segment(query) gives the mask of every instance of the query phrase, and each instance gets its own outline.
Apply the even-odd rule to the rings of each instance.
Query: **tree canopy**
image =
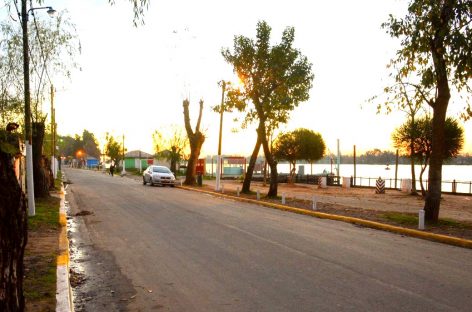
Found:
[[[291,169],[291,176],[293,177],[295,166],[297,161],[305,160],[311,163],[322,158],[325,152],[326,147],[321,135],[320,134],[308,129],[301,128],[293,131],[281,134],[276,138],[273,152],[276,160],[284,160],[289,161]]]
[[[170,133],[166,135],[160,131],[156,130],[153,134],[153,142],[154,148],[156,155],[170,161],[170,170],[175,173],[177,169],[177,164],[185,158],[185,151],[188,146],[188,142],[186,136],[180,128],[173,126]]]
[[[74,57],[82,50],[75,30],[75,26],[64,13],[60,13],[56,18],[44,21],[33,16],[29,36],[30,64],[30,83],[32,103],[32,114],[33,120],[40,121],[44,118],[42,111],[42,105],[48,96],[50,84],[54,81],[58,82],[62,79],[71,77],[71,69],[78,67]],[[22,29],[20,23],[7,19],[0,23],[0,32],[2,36],[0,43],[0,125],[14,121],[22,125],[24,104],[23,65]]]
[[[293,47],[295,36],[295,31],[293,27],[287,27],[283,32],[280,44],[270,45],[271,27],[264,21],[257,23],[255,40],[244,36],[234,36],[233,49],[223,49],[222,54],[225,60],[233,66],[233,70],[242,82],[242,87],[232,85],[228,86],[227,100],[224,105],[230,110],[234,109],[245,113],[243,125],[258,121],[257,133],[258,137],[254,154],[257,156],[260,145],[262,145],[266,159],[271,169],[271,181],[268,196],[277,196],[277,172],[276,163],[272,155],[268,140],[268,134],[280,124],[288,121],[291,111],[302,102],[308,100],[313,78],[311,69],[312,65],[304,55],[297,49]]]
[[[433,142],[432,131],[432,121],[430,117],[426,115],[415,120],[408,120],[393,132],[392,139],[395,147],[405,154],[421,163],[420,182],[423,196],[425,192],[422,178],[426,168],[429,164],[433,148],[432,147]],[[464,144],[464,131],[455,118],[447,117],[445,124],[445,144],[442,153],[443,160],[448,160],[458,155]]]
[[[122,144],[119,143],[115,137],[108,133],[106,134],[105,155],[107,156],[117,165],[119,161],[123,159],[123,155]]]

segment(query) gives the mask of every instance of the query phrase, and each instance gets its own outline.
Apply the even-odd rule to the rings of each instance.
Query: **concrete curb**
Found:
[[[219,197],[255,204],[271,208],[319,218],[345,222],[385,231],[391,232],[408,236],[447,244],[472,249],[472,240],[463,239],[449,236],[400,227],[362,219],[358,218],[336,215],[302,209],[279,204],[272,203],[234,196],[184,186],[176,186],[179,188],[186,190],[194,191],[212,195]]]
[[[60,212],[59,219],[61,227],[59,241],[59,254],[57,258],[57,279],[56,302],[56,312],[74,312],[72,291],[69,278],[69,242],[67,236],[67,221],[65,205],[65,193],[63,185],[60,192]]]

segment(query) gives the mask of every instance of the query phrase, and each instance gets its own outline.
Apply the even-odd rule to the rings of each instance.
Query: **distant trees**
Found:
[[[199,109],[199,113],[196,125],[194,130],[192,129],[190,121],[189,104],[189,100],[185,99],[183,102],[184,114],[184,122],[186,130],[190,148],[190,154],[187,166],[186,178],[183,184],[190,185],[194,185],[196,181],[196,167],[198,159],[200,154],[201,148],[205,140],[205,135],[200,129],[203,107],[203,100],[199,101],[200,108]]]
[[[256,40],[241,36],[234,36],[233,50],[223,49],[222,54],[225,60],[233,66],[233,70],[243,84],[241,88],[229,85],[228,90],[228,99],[225,106],[245,113],[243,126],[253,122],[257,122],[257,141],[250,160],[243,186],[243,192],[248,192],[256,159],[261,145],[263,147],[265,158],[271,170],[269,191],[267,195],[274,198],[277,194],[277,163],[272,154],[269,139],[269,133],[281,123],[286,123],[292,110],[301,102],[308,100],[313,78],[310,61],[293,46],[295,32],[293,27],[288,27],[283,31],[281,43],[271,46],[270,41],[271,28],[264,20],[257,24]]]
[[[94,134],[84,128],[82,136],[76,134],[74,137],[68,136],[60,136],[58,141],[59,151],[61,155],[66,157],[75,158],[79,150],[85,152],[89,156],[96,157],[94,158],[100,159],[101,153],[98,142]]]
[[[432,126],[432,149],[430,158],[429,185],[424,207],[426,221],[434,223],[438,221],[441,195],[442,169],[446,139],[445,131],[447,110],[451,96],[451,88],[463,95],[467,102],[467,106],[463,114],[464,118],[472,117],[470,102],[472,70],[472,1],[445,0],[441,1],[421,0],[411,0],[408,7],[408,14],[403,18],[397,18],[391,15],[388,21],[382,25],[391,37],[400,39],[401,47],[388,65],[394,70],[393,75],[397,83],[408,79],[409,85],[415,88],[422,100],[430,106],[433,111]]]
[[[290,180],[292,181],[295,174],[296,161],[305,160],[311,163],[322,158],[326,149],[325,144],[320,134],[310,130],[301,128],[290,132],[281,134],[276,138],[273,151],[274,156],[276,160],[287,160],[290,164]]]
[[[184,159],[185,150],[188,146],[187,137],[183,133],[181,129],[173,125],[171,132],[166,136],[161,132],[157,130],[153,133],[154,150],[157,156],[165,159],[170,161],[170,170],[176,174],[177,168],[177,164]]]

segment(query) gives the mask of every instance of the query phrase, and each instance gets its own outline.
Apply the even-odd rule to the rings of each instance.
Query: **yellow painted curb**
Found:
[[[323,219],[327,219],[345,222],[372,228],[391,232],[428,240],[452,245],[472,249],[472,240],[463,239],[449,236],[405,228],[357,218],[330,214],[326,213],[307,210],[283,205],[234,196],[183,186],[178,186],[179,188],[187,190],[199,192],[212,195],[219,197],[246,202],[276,209],[315,217]]]
[[[70,285],[69,274],[69,243],[67,235],[67,221],[65,205],[65,194],[64,189],[62,186],[60,194],[61,201],[59,215],[59,220],[61,227],[59,238],[59,254],[56,259],[57,267],[57,279],[56,302],[56,312],[72,312],[74,311],[72,290]]]

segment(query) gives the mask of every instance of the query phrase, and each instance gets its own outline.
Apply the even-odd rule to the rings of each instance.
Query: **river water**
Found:
[[[452,191],[452,183],[455,179],[457,183],[457,192],[464,193],[471,193],[472,183],[472,166],[468,165],[443,165],[442,169],[443,191],[449,192]],[[380,177],[387,181],[385,186],[390,187],[390,178],[394,184],[395,172],[395,165],[389,166],[387,171],[385,165],[367,165],[356,165],[356,184],[367,186],[375,186],[375,179]],[[296,165],[297,173],[302,165],[305,174],[320,174],[324,172],[332,172],[336,175],[336,167],[334,164],[331,170],[331,164],[314,164],[312,168],[310,164]],[[397,179],[411,179],[411,169],[410,165],[398,165]],[[354,164],[340,164],[339,176],[344,176],[349,177],[354,176]],[[289,164],[278,164],[278,173],[289,173]],[[416,179],[419,180],[420,165],[415,166]],[[427,180],[428,176],[428,167],[423,176],[423,180]],[[419,181],[417,185],[419,190]]]
[[[453,181],[455,180],[455,184],[456,192],[472,194],[472,165],[443,165],[442,170],[442,181],[443,179],[442,190],[445,192],[453,192]],[[386,181],[386,187],[395,188],[395,165],[388,166],[388,171],[386,165],[374,165],[358,164],[356,167],[356,185],[367,186],[375,186],[375,180],[380,177]],[[341,164],[339,174],[337,174],[336,165],[324,164],[296,164],[296,172],[299,174],[303,172],[305,174],[320,174],[333,172],[336,175],[343,177],[350,177],[354,176],[354,164]],[[411,172],[410,165],[398,165],[397,180],[397,187],[400,188],[401,179],[411,179]],[[278,173],[289,174],[289,163],[282,163],[277,165]],[[216,170],[216,165],[217,164],[206,163],[206,170],[207,174],[212,175]],[[421,168],[417,164],[415,167],[417,189],[420,190],[419,176]],[[428,178],[428,167],[423,176],[424,183]],[[244,165],[232,165],[241,168],[241,173]]]

